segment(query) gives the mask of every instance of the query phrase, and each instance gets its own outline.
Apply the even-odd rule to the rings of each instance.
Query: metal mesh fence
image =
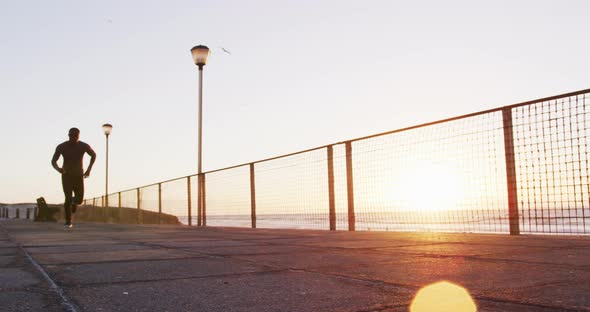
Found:
[[[216,226],[251,227],[251,211],[250,166],[242,166],[236,168],[210,173],[206,175],[206,219],[207,225]],[[197,195],[197,176],[194,176],[195,190],[193,194]],[[196,202],[196,195],[195,198],[195,207],[197,207]]]
[[[356,228],[369,230],[442,231],[462,231],[508,232],[508,221],[506,175],[503,142],[502,114],[495,112],[471,117],[354,142],[352,146],[355,189]]]
[[[156,212],[161,200],[163,213],[176,216],[185,224],[200,225],[251,227],[356,230],[480,232],[511,233],[544,233],[587,234],[590,214],[590,186],[588,146],[590,142],[590,89],[466,115],[348,141],[261,161],[204,173],[204,211],[199,212],[198,175],[161,182],[161,194],[156,185],[141,188],[140,208]],[[122,207],[137,208],[136,190],[121,193]],[[101,197],[91,201],[100,205]]]
[[[152,185],[140,188],[141,208],[143,210],[157,212],[159,211],[159,195],[158,184]]]
[[[106,203],[105,204],[106,207],[117,208],[118,208],[119,202],[119,195],[118,193],[108,194],[108,202]]]
[[[137,190],[136,189],[132,189],[132,190],[125,191],[120,193],[121,199],[121,207],[124,208],[129,208],[136,209],[138,206]]]
[[[162,212],[163,213],[178,217],[179,221],[184,224],[188,224],[188,190],[187,177],[165,182],[161,184]],[[196,208],[192,210],[196,213]]]
[[[304,153],[255,164],[256,202],[256,223],[258,227],[273,228],[329,229],[327,164],[326,149],[319,149]]]
[[[521,231],[532,233],[586,233],[590,230],[586,226],[590,217],[590,187],[588,171],[588,146],[590,142],[590,98],[587,93],[548,101],[543,101],[529,105],[515,108],[513,113],[515,140],[515,155],[518,180],[518,190],[520,219]]]
[[[109,208],[110,209],[105,209],[105,213],[107,218],[107,220],[113,220],[117,218],[118,216],[117,212],[118,207],[119,203],[119,194],[117,193],[112,193],[114,194],[109,194],[107,200],[105,200],[105,207]]]

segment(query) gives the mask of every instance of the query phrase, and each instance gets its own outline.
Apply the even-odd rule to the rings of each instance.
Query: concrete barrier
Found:
[[[128,208],[108,207],[110,208],[87,206],[79,206],[73,217],[74,221],[101,222],[109,223],[132,224],[137,224],[140,219],[142,224],[159,224],[180,225],[181,223],[176,216],[151,211],[139,210],[136,208]],[[138,211],[140,215],[138,219]]]

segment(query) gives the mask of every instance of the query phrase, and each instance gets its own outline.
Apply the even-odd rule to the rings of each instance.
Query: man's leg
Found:
[[[71,214],[72,202],[72,195],[73,187],[71,179],[71,177],[67,175],[62,175],[62,183],[63,191],[65,196],[64,205],[66,224],[67,225],[71,224],[71,220],[72,212]]]
[[[73,213],[75,213],[78,205],[79,205],[83,202],[84,194],[84,183],[83,176],[79,176],[81,177],[75,177],[75,179],[73,182],[74,201],[73,201],[72,205],[72,209]]]

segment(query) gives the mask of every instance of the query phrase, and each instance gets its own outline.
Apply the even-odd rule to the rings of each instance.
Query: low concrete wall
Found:
[[[156,212],[140,210],[138,219],[138,209],[134,208],[125,208],[111,207],[107,208],[87,206],[79,206],[76,213],[73,216],[73,222],[79,221],[94,222],[116,223],[125,224],[163,224],[180,225],[181,223],[176,216]],[[66,220],[63,205],[47,205],[51,207],[60,207],[61,214],[60,221]]]

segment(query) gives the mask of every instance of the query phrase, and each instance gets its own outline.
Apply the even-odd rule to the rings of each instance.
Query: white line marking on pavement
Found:
[[[66,297],[64,292],[62,288],[57,285],[50,277],[46,272],[29,254],[23,247],[19,245],[19,246],[25,255],[35,268],[40,272],[50,285],[50,289],[58,294],[62,302],[61,302],[68,312],[78,312],[78,310],[74,304],[70,302],[70,300]]]

